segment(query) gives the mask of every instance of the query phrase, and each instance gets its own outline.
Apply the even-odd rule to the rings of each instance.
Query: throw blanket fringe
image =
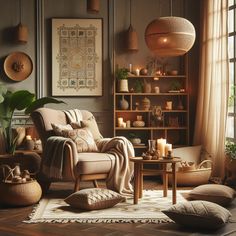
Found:
[[[47,141],[43,151],[42,168],[42,173],[48,178],[62,179],[63,177],[63,157],[65,144],[68,143],[73,147],[74,143],[71,139],[59,136],[52,136],[47,139]]]
[[[133,175],[133,165],[134,164],[129,161],[129,157],[133,157],[134,155],[134,150],[133,146],[130,141],[126,138],[122,136],[116,136],[118,137],[103,139],[97,142],[98,149],[102,152],[108,153],[113,155],[115,156],[115,160],[114,164],[111,168],[108,178],[106,181],[107,187],[112,190],[117,192],[125,196],[129,196],[134,193],[133,192],[133,188],[131,184],[131,179]]]

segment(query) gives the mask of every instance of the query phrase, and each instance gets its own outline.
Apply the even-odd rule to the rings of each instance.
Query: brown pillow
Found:
[[[51,123],[51,125],[55,134],[55,135],[62,136],[63,136],[63,135],[62,131],[64,130],[68,131],[66,130],[73,130],[72,126],[69,124],[64,125],[60,124]]]
[[[88,128],[91,132],[95,141],[100,139],[103,138],[103,137],[99,131],[99,129],[96,121],[94,116],[93,116],[86,120],[82,120],[79,124],[79,122],[75,122],[71,123],[71,125],[74,129],[76,128],[80,128],[80,127],[84,128],[84,127]]]
[[[82,129],[67,130],[63,130],[62,132],[62,136],[72,139],[76,145],[77,149],[77,152],[97,152],[98,150],[96,144],[94,140],[91,131],[86,128],[80,128]]]
[[[227,186],[218,184],[204,184],[206,185],[201,185],[195,188],[189,193],[189,197],[194,200],[203,200],[213,202],[223,206],[227,206],[228,205],[232,202],[235,197],[235,190]]]
[[[229,218],[231,214],[228,210],[221,206],[217,204],[211,202],[205,201],[191,201],[187,202],[184,202],[173,205],[169,208],[165,210],[161,211],[165,214],[176,223],[184,226],[189,228],[208,229],[216,229],[222,227],[226,223],[227,223]]]
[[[82,209],[87,210],[93,210],[109,208],[126,199],[119,194],[113,191],[108,189],[96,188],[91,188],[89,189],[84,189],[76,192],[67,197],[64,201],[73,207]]]

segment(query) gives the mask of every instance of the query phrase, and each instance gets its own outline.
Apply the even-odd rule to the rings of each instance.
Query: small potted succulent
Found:
[[[127,92],[129,91],[128,86],[128,69],[126,68],[118,68],[116,71],[115,75],[117,80],[118,80],[118,92]]]

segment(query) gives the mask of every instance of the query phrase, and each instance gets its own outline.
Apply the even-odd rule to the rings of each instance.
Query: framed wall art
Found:
[[[102,19],[52,19],[52,96],[102,96]]]

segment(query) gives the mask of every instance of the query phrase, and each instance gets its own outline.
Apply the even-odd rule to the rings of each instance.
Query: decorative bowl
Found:
[[[141,139],[139,138],[131,138],[130,140],[132,144],[137,145],[141,143]]]
[[[134,127],[144,127],[145,126],[145,122],[143,121],[134,121],[133,124]]]

